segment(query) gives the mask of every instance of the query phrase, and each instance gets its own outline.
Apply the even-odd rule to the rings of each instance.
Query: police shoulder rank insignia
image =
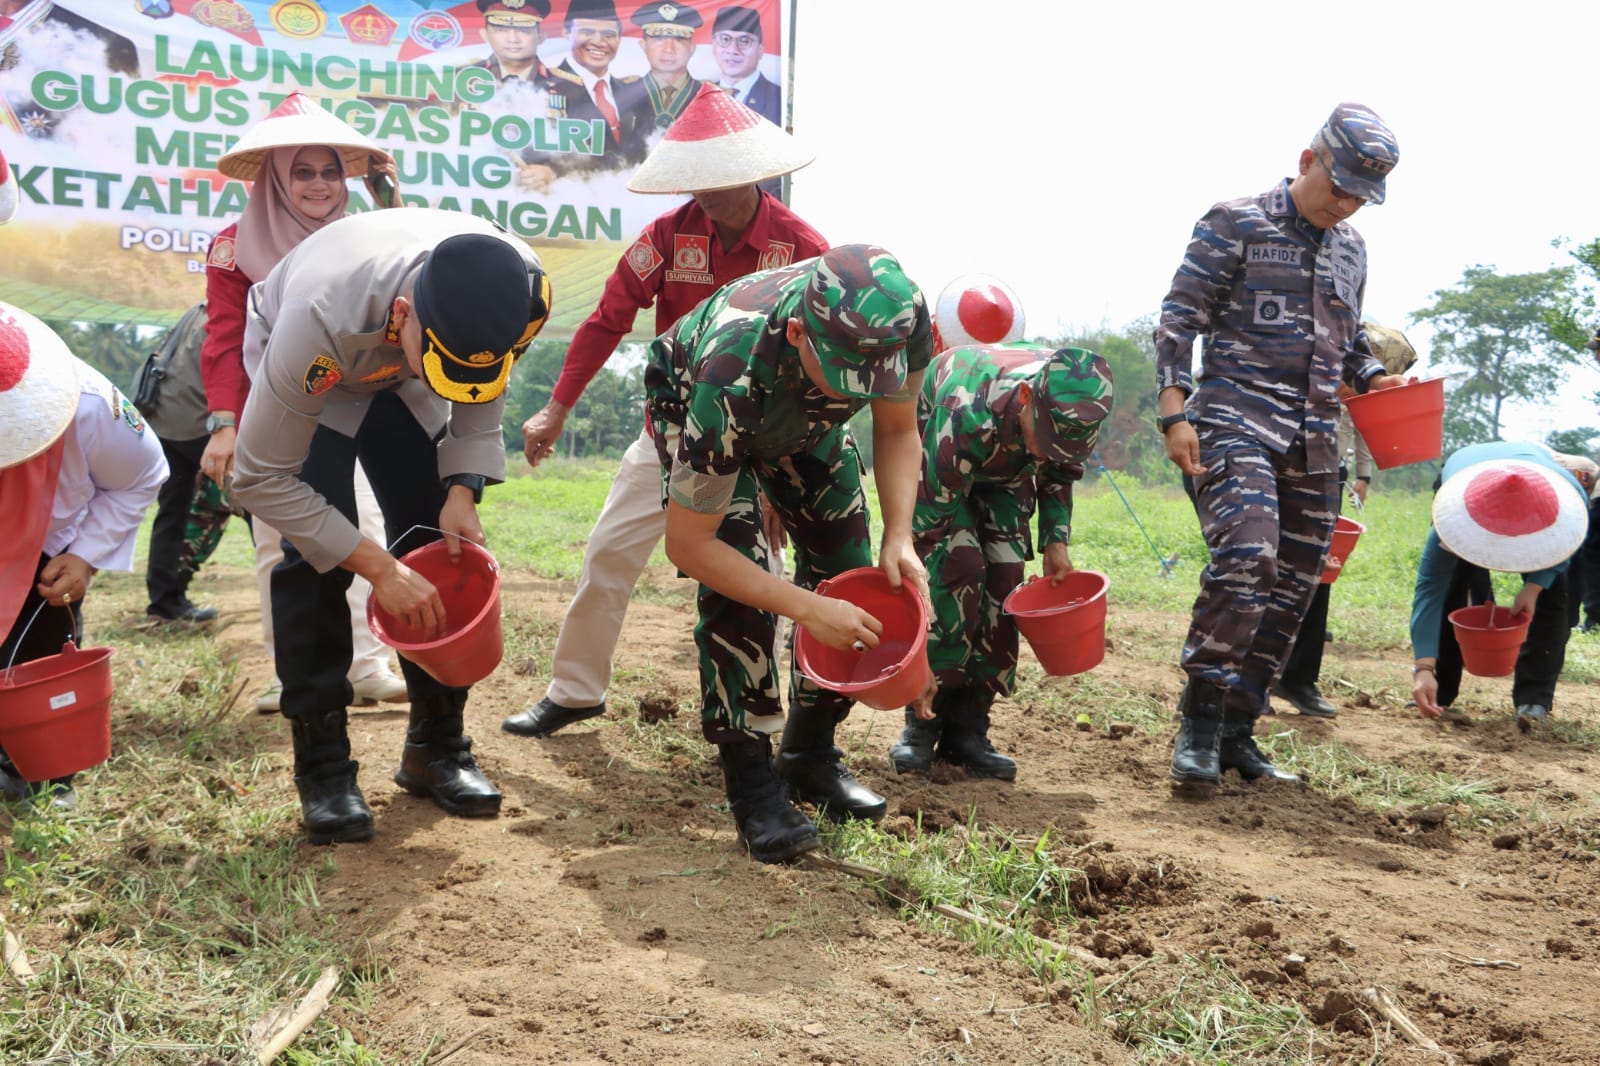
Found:
[[[235,270],[235,239],[231,237],[225,237],[215,240],[211,246],[206,265],[222,269]]]
[[[304,373],[302,383],[303,392],[311,396],[319,396],[331,389],[341,381],[343,376],[338,364],[328,355],[319,354],[311,362]]]
[[[145,423],[141,414],[131,401],[118,389],[113,387],[112,405],[114,417],[118,417],[137,435],[142,437],[145,427]]]
[[[757,270],[766,270],[786,266],[791,263],[794,251],[794,244],[771,241],[758,260]]]
[[[647,234],[641,234],[625,254],[625,260],[629,266],[641,280],[645,278],[659,267],[664,261]]]

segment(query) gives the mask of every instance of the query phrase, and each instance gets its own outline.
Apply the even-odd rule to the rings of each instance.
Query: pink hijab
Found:
[[[289,192],[293,164],[297,154],[312,145],[278,147],[268,150],[238,225],[235,253],[236,266],[252,281],[261,281],[283,257],[309,235],[346,214],[349,196],[347,185],[341,180],[335,205],[324,218],[314,219],[294,207]],[[342,180],[344,164],[339,151],[330,149],[341,171]]]

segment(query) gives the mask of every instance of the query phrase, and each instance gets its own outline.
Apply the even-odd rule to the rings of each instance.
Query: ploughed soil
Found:
[[[540,741],[502,734],[499,720],[538,699],[570,587],[511,572],[505,588],[508,659],[474,694],[467,714],[481,763],[507,796],[498,819],[456,820],[391,783],[406,721],[403,706],[352,712],[352,737],[378,830],[371,843],[338,846],[320,901],[393,977],[365,1013],[335,1005],[332,1016],[388,1062],[418,1062],[426,1048],[452,1065],[555,1062],[1020,1063],[1133,1062],[1116,1021],[1091,1024],[1081,974],[1045,985],[1020,964],[983,955],[954,935],[914,926],[859,879],[814,865],[760,866],[738,851],[718,772],[699,736],[690,586],[654,570],[628,617],[609,714]],[[1600,796],[1600,756],[1544,730],[1520,735],[1511,716],[1508,680],[1470,680],[1452,721],[1429,723],[1405,706],[1409,653],[1337,641],[1329,647],[1324,688],[1341,708],[1336,722],[1305,719],[1284,706],[1257,730],[1296,729],[1307,740],[1336,740],[1372,762],[1479,783],[1522,813],[1490,824],[1463,816],[1464,807],[1397,804],[1381,813],[1311,787],[1246,785],[1230,774],[1209,798],[1175,794],[1166,775],[1172,733],[1079,731],[1072,713],[1001,701],[990,736],[1021,765],[1015,783],[970,780],[945,768],[928,777],[897,777],[885,756],[902,716],[858,706],[840,732],[857,776],[890,799],[888,828],[903,833],[963,826],[1030,839],[1047,832],[1060,858],[1081,872],[1079,924],[1040,931],[1091,955],[1101,1013],[1171,994],[1200,959],[1221,960],[1262,1003],[1299,1005],[1315,1024],[1307,1037],[1314,1058],[1326,1062],[1600,1063]],[[1112,609],[1107,659],[1088,676],[1049,681],[1091,710],[1095,693],[1119,687],[1171,708],[1182,682],[1176,665],[1191,590],[1175,586],[1171,613]],[[197,582],[196,597],[237,620],[220,632],[252,679],[267,677],[249,576],[223,568]],[[282,788],[260,802],[293,804],[284,723],[241,711],[282,765]],[[1600,725],[1600,688],[1563,682],[1556,714]],[[1380,987],[1439,1051],[1422,1050],[1362,998]],[[639,715],[667,722],[642,730]]]

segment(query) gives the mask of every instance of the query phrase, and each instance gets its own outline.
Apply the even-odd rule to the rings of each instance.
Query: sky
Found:
[[[1339,101],[1365,102],[1390,124],[1401,150],[1384,205],[1364,207],[1352,220],[1369,246],[1365,317],[1406,330],[1428,365],[1426,329],[1411,327],[1411,315],[1477,263],[1508,274],[1540,271],[1570,261],[1552,240],[1600,238],[1600,139],[1594,124],[1600,88],[1591,56],[1600,34],[1600,4],[1540,0],[1498,6],[1428,2],[1123,3],[798,0],[793,131],[818,153],[816,162],[793,175],[792,206],[834,243],[869,241],[890,249],[931,295],[957,275],[979,271],[1004,279],[1021,297],[1030,336],[1125,325],[1158,309],[1196,221],[1214,202],[1259,193],[1294,172],[1299,154]],[[1591,396],[1600,386],[1600,367],[1575,370],[1558,404],[1512,414],[1507,436],[1600,423]]]

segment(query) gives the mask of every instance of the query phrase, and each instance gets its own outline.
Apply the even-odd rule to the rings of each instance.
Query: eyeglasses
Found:
[[[291,180],[299,182],[311,182],[319,179],[325,182],[336,183],[343,181],[343,171],[337,166],[324,167],[320,171],[309,167],[297,167],[291,169]]]
[[[724,31],[713,36],[714,43],[720,47],[727,48],[735,48],[740,51],[747,51],[757,46],[760,42],[760,38],[749,33],[735,34]]]
[[[1315,159],[1323,168],[1328,175],[1330,191],[1336,200],[1354,200],[1363,205],[1367,202],[1367,198],[1344,190],[1334,183],[1331,165],[1319,154],[1315,154]]]

